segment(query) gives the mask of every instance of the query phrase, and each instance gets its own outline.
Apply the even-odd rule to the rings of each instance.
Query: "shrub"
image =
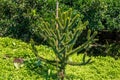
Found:
[[[66,3],[63,3],[72,7],[80,12],[84,15],[83,21],[89,20],[87,21],[89,21],[89,25],[86,27],[92,30],[101,30],[105,29],[110,30],[110,31],[115,29],[119,31],[120,31],[120,23],[119,25],[120,19],[120,1],[118,0],[81,0],[69,1],[65,0],[64,2]]]
[[[89,54],[87,55],[92,56],[90,55],[95,56],[110,56],[116,59],[118,59],[120,56],[120,47],[119,49],[120,45],[117,43],[108,43],[107,41],[107,43],[103,45],[97,44],[89,49],[88,52]]]
[[[24,40],[29,40],[32,34],[34,37],[35,35],[32,30],[33,28],[34,27],[38,25],[36,24],[35,24],[38,19],[42,16],[44,19],[48,20],[53,16],[50,16],[50,13],[52,13],[54,8],[55,7],[53,7],[49,5],[54,4],[49,1],[41,0],[33,0],[35,1],[29,0],[21,0],[23,1],[15,0],[1,0],[0,3],[1,7],[0,8],[1,8],[0,17],[1,17],[0,22],[0,36],[10,36],[16,38],[20,38]]]

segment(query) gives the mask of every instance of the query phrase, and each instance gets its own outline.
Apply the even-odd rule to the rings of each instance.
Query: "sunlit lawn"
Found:
[[[30,44],[22,42],[22,41],[9,38],[0,38],[0,80],[54,80],[56,79],[55,72],[56,67],[50,65],[43,62],[37,60],[33,53],[32,53]],[[66,70],[66,80],[119,80],[120,78],[120,59],[116,60],[113,58],[108,56],[106,57],[99,56],[97,57],[92,57],[92,59],[93,63],[82,66],[73,66],[67,65]],[[38,50],[40,55],[44,57],[49,59],[53,59],[55,58],[53,52],[50,48],[46,46],[40,45],[41,46],[36,46]],[[24,61],[23,66],[22,66],[17,69],[14,65],[14,59],[16,58],[22,58]],[[69,59],[73,61],[81,62],[82,60],[82,54],[78,55],[74,55],[70,58]]]

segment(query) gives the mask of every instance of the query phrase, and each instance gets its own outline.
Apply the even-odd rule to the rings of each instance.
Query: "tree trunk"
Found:
[[[58,12],[59,4],[58,0],[56,2],[56,18],[58,18]],[[56,22],[56,28],[58,28],[58,24]]]
[[[60,80],[64,80],[65,76],[65,71],[66,63],[64,62],[62,62],[60,68],[60,70],[58,72],[58,77]]]

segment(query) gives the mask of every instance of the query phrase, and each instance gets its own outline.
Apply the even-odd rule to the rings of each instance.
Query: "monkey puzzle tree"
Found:
[[[48,63],[53,64],[57,66],[58,66],[59,70],[58,73],[62,74],[59,76],[61,80],[63,80],[65,75],[65,68],[67,64],[72,65],[80,65],[88,63],[90,60],[89,58],[86,62],[85,59],[85,54],[83,58],[83,63],[78,62],[78,63],[73,62],[69,61],[69,57],[78,52],[89,47],[90,44],[94,42],[94,38],[97,33],[98,32],[94,32],[93,35],[90,30],[88,30],[87,41],[82,44],[76,48],[73,48],[78,37],[86,27],[86,26],[88,23],[89,22],[82,23],[81,19],[80,21],[80,16],[79,14],[75,15],[72,14],[72,9],[68,9],[70,10],[64,12],[62,13],[59,9],[59,17],[52,20],[51,19],[51,23],[45,22],[44,20],[40,21],[42,22],[37,30],[39,31],[41,36],[45,39],[52,48],[57,58],[56,60],[51,60],[45,59],[41,57],[40,56],[37,51],[35,47],[34,46],[33,44],[32,47],[34,49],[32,49],[35,54],[39,59]],[[58,25],[58,27],[56,27],[56,22]]]

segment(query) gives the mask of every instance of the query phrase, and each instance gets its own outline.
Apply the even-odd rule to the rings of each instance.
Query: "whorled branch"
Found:
[[[44,62],[52,65],[57,66],[56,62],[57,63],[61,64],[63,62],[56,60],[52,60],[46,59],[38,55],[38,53],[35,47],[32,45],[33,50],[32,48],[33,52],[38,59]],[[83,62],[81,63],[77,62],[73,62],[69,61],[65,62],[66,64],[74,66],[78,66],[85,65],[92,62],[89,61],[92,59],[87,59],[89,60],[85,61],[85,54],[83,57]],[[58,67],[59,67],[59,66],[58,65]]]

